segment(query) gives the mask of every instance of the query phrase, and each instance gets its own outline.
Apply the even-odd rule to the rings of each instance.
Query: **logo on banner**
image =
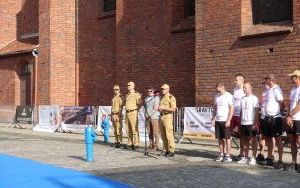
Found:
[[[32,117],[33,107],[31,106],[17,106],[16,113],[16,123],[32,124]]]
[[[94,125],[95,123],[95,111],[94,107],[90,106],[78,107],[80,106],[65,106],[67,107],[62,107],[62,129],[65,130],[82,130],[88,126],[89,125]]]

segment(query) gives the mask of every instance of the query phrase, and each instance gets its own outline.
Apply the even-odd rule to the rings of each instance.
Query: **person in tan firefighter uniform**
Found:
[[[134,150],[138,147],[139,141],[138,119],[138,111],[142,105],[142,101],[141,94],[135,91],[135,86],[134,82],[128,82],[127,86],[128,90],[128,94],[126,95],[125,104],[126,115],[125,116],[125,122],[127,131],[128,139],[128,147],[131,147],[132,150]],[[124,148],[128,148],[125,145]]]
[[[112,99],[111,118],[114,130],[115,142],[115,147],[119,149],[122,143],[122,105],[123,107],[122,97],[120,91],[120,87],[117,85],[116,84],[113,88],[114,92],[114,96]]]
[[[161,134],[161,139],[162,137],[164,151],[159,155],[169,157],[174,157],[175,147],[174,137],[173,132],[173,114],[176,110],[176,98],[172,95],[170,94],[170,90],[169,85],[165,84],[163,84],[161,88],[162,92],[162,97],[161,97],[159,105],[160,117],[159,125]]]

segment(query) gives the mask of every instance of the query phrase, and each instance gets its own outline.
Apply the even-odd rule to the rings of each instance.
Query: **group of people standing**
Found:
[[[115,147],[119,149],[122,145],[126,149],[130,148],[134,150],[138,147],[140,140],[138,126],[138,112],[141,107],[145,107],[145,114],[147,130],[149,134],[149,140],[150,142],[149,149],[159,150],[159,142],[161,137],[163,144],[163,150],[159,155],[169,157],[174,157],[175,145],[173,131],[173,114],[176,110],[176,98],[171,94],[169,85],[165,84],[161,85],[161,96],[159,91],[150,86],[147,90],[147,96],[143,100],[141,94],[136,91],[134,82],[128,82],[127,85],[128,92],[125,97],[121,96],[120,88],[117,84],[113,88],[114,92],[114,96],[112,100],[111,118],[114,129],[115,141]],[[125,108],[125,126],[127,133],[128,140],[127,144],[122,144],[122,115],[123,105]]]
[[[300,144],[300,70],[294,70],[289,76],[293,85],[290,94],[289,100],[285,104],[283,93],[279,85],[276,84],[276,79],[274,75],[270,74],[264,78],[262,82],[263,92],[260,99],[253,94],[251,82],[245,82],[245,76],[241,74],[235,75],[235,80],[236,86],[231,94],[227,92],[223,83],[218,83],[216,86],[217,93],[215,97],[214,107],[214,111],[212,119],[212,123],[215,127],[215,135],[219,143],[220,155],[215,161],[232,162],[231,151],[231,136],[234,135],[240,139],[240,153],[237,157],[237,163],[244,164],[254,165],[258,163],[265,165],[275,166],[275,168],[287,168],[299,171],[297,163],[298,148],[296,144]],[[282,137],[284,130],[287,134],[291,145],[292,161],[291,165],[284,165],[282,161],[283,153],[283,144]],[[276,144],[278,151],[278,161],[274,164],[274,150]],[[257,156],[257,136],[259,134],[259,153]],[[264,155],[265,146],[267,146],[267,156]],[[252,154],[249,154],[249,149],[252,145]]]
[[[212,120],[212,124],[215,128],[215,135],[218,140],[219,146],[220,154],[216,161],[228,162],[232,162],[231,151],[231,137],[234,136],[240,138],[240,153],[237,157],[237,163],[244,164],[254,165],[258,163],[265,165],[275,165],[276,168],[287,168],[298,170],[297,160],[298,148],[297,144],[300,144],[300,70],[296,70],[288,75],[291,79],[293,86],[291,90],[288,105],[284,104],[284,98],[283,93],[279,85],[277,85],[275,76],[271,74],[263,78],[262,84],[263,90],[261,97],[258,97],[253,94],[252,84],[245,80],[245,76],[241,74],[235,75],[235,82],[236,86],[233,90],[233,94],[227,92],[224,83],[218,83],[216,86],[217,93],[214,100],[214,108]],[[161,136],[163,143],[163,150],[160,155],[173,158],[175,150],[175,145],[173,131],[173,114],[176,110],[176,100],[174,96],[170,94],[170,90],[169,85],[165,84],[161,85],[161,94],[152,87],[148,87],[147,94],[143,101],[141,94],[135,91],[135,86],[134,82],[128,82],[127,86],[128,92],[123,99],[118,85],[114,85],[114,95],[112,102],[111,117],[114,129],[115,141],[115,147],[120,148],[121,146],[135,150],[138,146],[140,141],[138,127],[138,111],[143,105],[145,109],[146,124],[149,135],[150,144],[149,149],[159,150],[159,141]],[[292,164],[284,166],[282,158],[283,156],[283,144],[282,137],[284,130],[287,134],[291,145],[292,160]],[[127,144],[122,145],[122,111],[124,105],[126,111],[125,118],[125,122],[128,139]],[[278,149],[278,159],[276,165],[274,162],[274,149],[276,145]],[[253,153],[249,155],[250,145]],[[267,146],[267,155],[265,156],[265,146]],[[259,144],[258,144],[256,139],[259,134]],[[257,148],[259,146],[259,153],[257,156]]]

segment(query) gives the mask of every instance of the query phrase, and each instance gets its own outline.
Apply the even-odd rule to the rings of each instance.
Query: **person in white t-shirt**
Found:
[[[283,135],[283,125],[281,113],[281,104],[283,100],[283,94],[281,89],[276,83],[275,75],[271,74],[265,78],[267,84],[269,88],[266,91],[265,104],[264,111],[265,115],[264,124],[262,127],[262,133],[265,138],[267,147],[268,147],[268,155],[266,159],[259,164],[262,164],[272,166],[273,164],[273,159],[274,149],[273,149],[275,145],[273,138],[275,138],[277,144],[279,157],[277,165],[275,167],[279,169],[279,168],[283,168],[282,158],[283,152],[282,133]]]
[[[256,163],[256,159],[255,159],[257,151],[257,143],[256,139],[257,131],[257,127],[259,112],[259,101],[257,97],[252,93],[252,87],[251,83],[247,82],[244,85],[244,91],[246,95],[241,100],[241,131],[241,137],[243,140],[243,144],[242,146],[244,151],[244,155],[238,162],[238,163],[243,164],[247,163],[251,165],[255,165]],[[252,150],[253,152],[252,157],[249,157],[249,151],[250,141],[252,145]]]
[[[234,110],[233,116],[231,122],[231,131],[233,136],[236,137],[240,138],[240,153],[237,157],[237,160],[240,160],[243,156],[244,158],[244,153],[242,145],[243,145],[243,140],[240,133],[241,120],[240,115],[241,108],[240,104],[241,100],[245,95],[243,88],[245,77],[243,74],[239,74],[235,75],[235,83],[236,85],[234,89],[233,88]]]
[[[297,154],[298,152],[297,147],[297,143],[300,144],[300,70],[296,70],[292,72],[294,73],[289,74],[290,77],[293,84],[293,86],[290,93],[290,102],[288,111],[288,115],[286,119],[286,122],[288,126],[289,127],[287,131],[290,143],[291,143],[292,163],[292,165],[296,171],[297,169],[299,173],[300,171],[297,164]]]
[[[212,125],[215,126],[215,135],[218,140],[220,152],[220,156],[214,161],[231,162],[232,162],[231,153],[231,137],[230,124],[233,114],[234,109],[233,102],[233,96],[225,90],[225,86],[223,83],[219,83],[216,87],[217,93],[216,97],[215,95],[214,108],[212,120]],[[226,146],[226,156],[225,153],[225,144]]]
[[[259,162],[264,161],[265,157],[264,153],[265,147],[265,139],[262,133],[262,127],[264,123],[265,113],[264,111],[265,105],[266,92],[268,88],[267,84],[266,86],[266,81],[267,80],[263,79],[262,84],[263,88],[263,92],[261,96],[260,102],[260,106],[261,114],[259,124],[259,153],[256,158],[256,161]]]

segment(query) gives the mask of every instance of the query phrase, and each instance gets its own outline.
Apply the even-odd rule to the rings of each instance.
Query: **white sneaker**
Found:
[[[239,164],[246,164],[247,163],[247,159],[244,157],[243,157],[238,161],[236,162]]]
[[[227,155],[228,156],[225,156],[222,162],[232,162],[232,158],[231,157]]]
[[[256,165],[257,163],[256,164],[256,160],[253,156],[249,161],[248,164],[251,165]]]
[[[223,161],[224,157],[224,155],[222,155],[218,156],[215,160],[216,162],[220,162]]]

